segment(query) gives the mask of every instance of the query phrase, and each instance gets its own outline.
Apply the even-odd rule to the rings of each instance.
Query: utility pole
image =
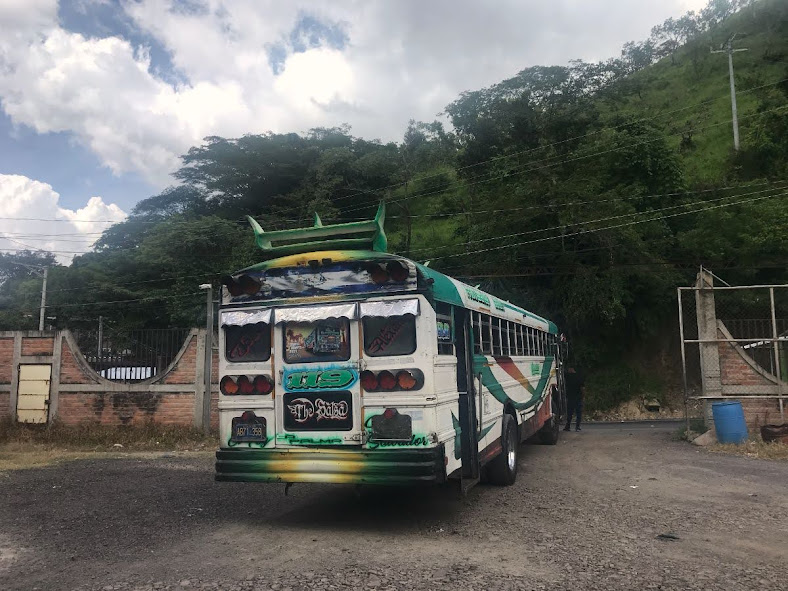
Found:
[[[738,52],[747,51],[747,48],[733,49],[732,44],[736,34],[733,34],[728,40],[725,49],[719,50],[710,50],[711,53],[728,53],[729,73],[732,112],[732,119],[734,143],[735,150],[739,152],[740,146],[737,112],[736,94],[735,87],[733,61],[733,53]]]
[[[40,310],[39,323],[39,332],[44,330],[45,315],[46,303],[46,295],[48,272],[48,268],[43,268],[43,276],[42,289]]]
[[[202,284],[199,289],[206,290],[207,294],[206,302],[207,306],[204,366],[204,390],[202,410],[202,428],[205,433],[210,432],[210,418],[211,396],[212,374],[212,354],[213,346],[212,342],[213,330],[213,291],[212,284]]]

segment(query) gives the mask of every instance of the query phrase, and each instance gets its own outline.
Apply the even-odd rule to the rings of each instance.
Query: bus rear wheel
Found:
[[[541,444],[546,445],[556,445],[559,439],[561,422],[560,405],[556,397],[557,391],[554,390],[551,406],[552,406],[552,416],[543,426],[538,433],[538,439]]]
[[[502,430],[501,441],[502,449],[501,453],[492,460],[488,466],[488,479],[492,484],[506,486],[514,484],[516,479],[519,450],[519,439],[517,427],[514,418],[510,415],[504,413],[502,421]]]

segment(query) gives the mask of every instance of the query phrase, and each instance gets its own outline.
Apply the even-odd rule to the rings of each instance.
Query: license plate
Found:
[[[242,416],[233,418],[232,423],[232,432],[231,439],[235,442],[264,442],[267,440],[265,419],[261,417],[256,417],[252,412],[245,412]]]

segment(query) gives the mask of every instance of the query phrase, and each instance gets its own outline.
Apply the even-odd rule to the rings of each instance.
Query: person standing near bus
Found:
[[[566,371],[567,414],[567,422],[564,431],[570,431],[573,417],[576,417],[576,422],[575,431],[582,431],[580,426],[582,418],[584,391],[584,378],[582,372],[573,366],[569,366]]]

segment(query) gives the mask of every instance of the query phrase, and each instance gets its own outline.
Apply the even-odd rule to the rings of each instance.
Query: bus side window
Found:
[[[517,349],[517,355],[521,356],[524,355],[523,329],[524,327],[520,324],[516,325]]]
[[[500,319],[495,317],[491,317],[492,331],[492,354],[495,356],[499,356],[502,354],[501,347],[501,334]]]
[[[471,323],[474,346],[474,353],[478,354],[482,354],[482,341],[481,318],[481,314],[477,312],[470,312],[471,319]]]
[[[528,336],[528,356],[532,356],[536,355],[535,343],[534,334],[534,329],[530,327],[527,328]]]
[[[491,316],[484,314],[480,314],[481,320],[481,332],[482,354],[492,354],[492,331]]]
[[[436,310],[437,337],[438,355],[454,355],[454,349],[452,313],[451,307],[442,303],[438,303]]]
[[[506,320],[501,320],[502,328],[502,335],[503,353],[505,356],[509,356],[512,354],[511,331],[511,323]]]

